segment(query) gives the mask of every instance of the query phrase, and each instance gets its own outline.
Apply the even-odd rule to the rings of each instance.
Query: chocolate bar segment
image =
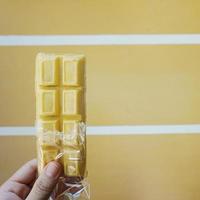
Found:
[[[65,176],[72,177],[84,177],[86,161],[86,142],[85,129],[82,128],[86,121],[85,96],[85,56],[73,54],[59,55],[41,53],[37,55],[36,62],[36,74],[35,78],[36,82],[36,122],[39,135],[40,133],[38,142],[39,168],[42,169],[47,163],[60,157],[61,157],[60,162],[63,164]]]

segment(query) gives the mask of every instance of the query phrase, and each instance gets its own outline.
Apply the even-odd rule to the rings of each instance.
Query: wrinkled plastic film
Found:
[[[36,118],[37,140],[38,168],[39,173],[41,173],[44,167],[50,162],[54,160],[60,162],[63,167],[63,173],[51,196],[51,200],[90,200],[90,187],[87,179],[86,158],[86,139],[85,88],[85,72],[83,69],[85,64],[83,56],[70,54],[65,55],[43,54],[38,54],[36,61]]]

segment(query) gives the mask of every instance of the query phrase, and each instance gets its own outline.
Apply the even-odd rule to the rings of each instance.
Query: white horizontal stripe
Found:
[[[57,45],[61,46],[68,45],[200,45],[200,34],[124,34],[118,35],[114,34],[112,35],[0,35],[0,46],[50,46]]]
[[[192,125],[149,125],[123,126],[91,126],[87,127],[87,134],[90,135],[127,135],[156,134],[199,134],[200,132],[200,124],[196,124]],[[33,127],[0,127],[0,136],[23,136],[32,136],[36,134],[36,129]]]

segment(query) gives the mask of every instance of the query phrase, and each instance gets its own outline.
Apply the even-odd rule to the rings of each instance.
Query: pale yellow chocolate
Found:
[[[40,116],[57,116],[59,113],[59,96],[58,89],[50,89],[46,88],[48,89],[40,89],[38,92],[38,104],[39,106],[38,111]]]
[[[40,134],[37,141],[37,145],[38,149],[37,148],[38,154],[38,163],[39,173],[41,172],[45,165],[49,163],[50,161],[57,160],[59,153],[60,155],[62,144],[61,139],[58,133],[54,131],[58,122],[54,120],[55,121],[49,121],[45,120],[37,123],[38,129],[38,130],[40,133]]]
[[[84,75],[85,70],[84,63],[84,59],[80,59],[74,55],[75,56],[68,57],[70,56],[64,56],[62,62],[63,67],[62,76],[62,81],[63,85],[70,86],[78,86],[82,87],[84,85],[85,79]]]
[[[63,132],[66,134],[68,134],[72,132],[78,133],[79,131],[79,123],[81,123],[77,120],[63,120]]]
[[[38,166],[39,166],[39,172],[40,174],[42,170],[45,166],[45,165],[54,160],[55,160],[60,151],[59,147],[55,145],[47,144],[37,144],[39,145],[38,149],[39,147],[39,152],[38,152],[40,156],[40,158],[39,162],[40,162]]]
[[[62,137],[56,139],[52,137],[47,141],[43,141],[44,137],[39,144],[40,152],[40,168],[43,168],[49,161],[54,160],[57,155],[59,154],[63,155],[61,160],[64,167],[65,176],[80,177],[84,177],[86,156],[85,149],[85,134],[81,132],[79,127],[80,123],[85,123],[86,118],[85,109],[85,57],[82,55],[72,55],[74,54],[61,55],[47,54],[41,53],[37,55],[36,64],[36,120],[38,131],[42,134],[52,134],[63,133]],[[53,143],[57,144],[56,148],[52,148]],[[48,138],[48,135],[44,136]]]
[[[38,121],[37,127],[38,125],[38,130],[40,130],[40,132],[55,132],[59,130],[59,120],[57,119],[45,119],[47,120],[42,120]]]
[[[82,177],[84,175],[85,169],[85,163],[81,161],[71,161],[71,160],[69,161],[65,160],[64,165],[64,172],[66,176],[71,177],[77,177],[77,175],[79,175],[78,177]]]
[[[78,176],[83,176],[85,169],[85,155],[83,154],[84,152],[81,148],[79,149],[75,149],[67,147],[69,146],[64,146],[63,150],[64,152],[63,162],[64,168],[64,172],[66,176],[70,177],[77,176],[78,173],[80,175]]]
[[[38,84],[42,86],[57,86],[59,83],[59,58],[58,60],[57,56],[53,55],[42,54],[38,54],[36,63],[37,71],[36,79],[37,83]]]

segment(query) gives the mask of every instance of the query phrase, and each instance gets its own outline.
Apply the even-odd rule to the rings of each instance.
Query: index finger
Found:
[[[37,171],[37,163],[36,159],[34,159],[28,162],[24,165],[16,172],[10,177],[10,180],[16,182],[23,184],[30,184],[36,179]]]

